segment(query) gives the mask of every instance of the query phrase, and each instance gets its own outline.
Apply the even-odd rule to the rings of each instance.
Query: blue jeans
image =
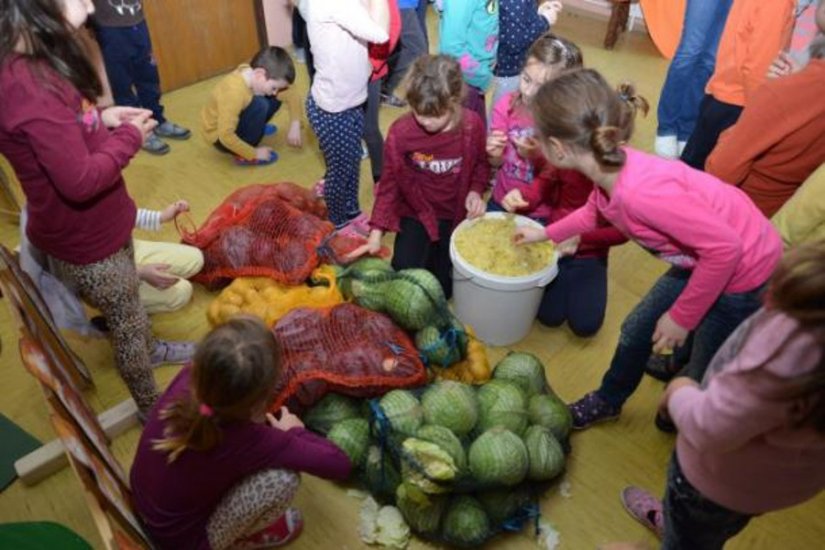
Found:
[[[665,550],[722,550],[726,542],[745,528],[752,516],[740,513],[726,508],[706,498],[687,480],[682,471],[675,451],[672,456],[668,472],[666,491],[663,504],[664,508],[665,531],[661,548]]]
[[[559,260],[559,272],[556,278],[545,290],[537,315],[538,321],[547,326],[559,326],[566,321],[571,331],[579,337],[591,337],[601,328],[605,316],[607,293],[607,257],[569,257]]]
[[[128,27],[95,27],[96,37],[101,49],[114,100],[116,105],[146,108],[153,112],[153,117],[160,125],[166,121],[160,101],[161,92],[159,76],[155,59],[152,53],[152,47],[146,22],[144,21],[134,26]]]
[[[620,408],[638,386],[643,376],[646,363],[652,351],[652,337],[659,318],[670,309],[687,285],[691,271],[673,267],[661,277],[628,316],[623,323],[618,343],[610,366],[603,379],[597,395],[615,407]],[[694,331],[689,361],[681,373],[697,381],[701,380],[714,354],[740,323],[761,307],[761,296],[763,285],[749,292],[721,294]]]
[[[717,50],[732,0],[688,0],[685,15],[682,35],[677,50],[671,63],[662,89],[658,106],[658,124],[657,135],[662,136],[676,135],[679,141],[687,141],[693,130],[707,82],[714,70]]]
[[[273,97],[254,96],[249,105],[240,113],[235,134],[243,141],[252,146],[257,147],[260,143],[264,135],[265,126],[268,122],[280,108],[281,104],[280,100]],[[224,152],[231,152],[219,141],[214,144],[218,149]]]

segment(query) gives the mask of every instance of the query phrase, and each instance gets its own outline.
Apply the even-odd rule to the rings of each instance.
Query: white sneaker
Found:
[[[669,159],[674,159],[679,156],[677,139],[676,135],[662,136],[657,135],[654,144],[654,150],[655,154],[661,157]]]
[[[686,146],[687,142],[688,141],[678,141],[677,144],[677,149],[678,155],[680,158]]]

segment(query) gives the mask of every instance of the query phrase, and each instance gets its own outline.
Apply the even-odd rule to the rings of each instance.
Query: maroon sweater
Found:
[[[177,375],[153,409],[142,434],[129,478],[136,507],[150,536],[159,548],[209,548],[206,526],[217,505],[232,487],[250,475],[268,469],[286,469],[305,472],[329,479],[345,479],[352,469],[349,459],[337,446],[322,437],[300,428],[285,431],[249,421],[229,421],[221,425],[222,439],[219,445],[207,451],[184,451],[171,465],[167,461],[168,454],[151,449],[153,441],[163,438],[164,422],[158,414],[171,403],[190,392],[191,368],[187,366]]]
[[[25,231],[33,245],[50,256],[75,264],[89,264],[106,258],[124,246],[130,238],[137,209],[127,192],[121,172],[141,146],[142,138],[139,131],[131,125],[125,124],[113,130],[106,129],[95,106],[86,101],[76,89],[44,64],[36,67],[34,62],[21,56],[11,56],[0,67],[0,153],[7,157],[16,172],[27,199],[28,223]]]
[[[565,217],[586,203],[594,187],[594,183],[578,171],[565,169],[559,169],[540,157],[535,164],[537,175],[531,183],[520,188],[523,197],[530,205],[525,209],[532,212],[540,203],[550,206],[551,213],[547,223],[549,225]],[[600,218],[600,228],[581,235],[581,239],[575,257],[607,257],[610,247],[627,242],[627,237],[607,221]]]
[[[454,130],[431,135],[419,126],[410,112],[392,123],[385,141],[383,173],[376,191],[376,196],[371,218],[371,226],[384,231],[398,232],[400,219],[406,217],[417,219],[424,225],[432,241],[438,241],[438,220],[452,220],[456,226],[466,217],[465,201],[468,193],[473,190],[482,195],[489,182],[490,170],[485,149],[485,133],[483,123],[476,113],[463,108],[462,119]]]

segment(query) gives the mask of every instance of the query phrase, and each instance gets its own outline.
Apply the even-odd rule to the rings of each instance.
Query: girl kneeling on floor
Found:
[[[279,419],[265,412],[273,399],[273,389],[281,371],[281,350],[273,334],[258,319],[238,317],[214,329],[198,346],[192,366],[185,367],[172,382],[153,410],[141,438],[131,473],[131,481],[136,507],[151,538],[162,548],[264,548],[285,544],[298,536],[303,524],[300,512],[288,506],[299,488],[299,471],[330,479],[346,479],[352,466],[345,454],[327,440],[304,429],[301,421],[283,407]]]

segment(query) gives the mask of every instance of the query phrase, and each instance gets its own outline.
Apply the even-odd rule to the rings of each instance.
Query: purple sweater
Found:
[[[781,258],[782,243],[778,233],[745,193],[708,174],[691,168],[680,162],[667,160],[626,147],[627,159],[609,195],[597,186],[585,206],[546,228],[546,235],[556,243],[597,228],[600,215],[627,236],[668,263],[692,271],[688,284],[669,311],[674,321],[687,330],[693,330],[722,293],[739,293],[754,290],[767,281]]]
[[[795,427],[794,407],[805,409],[805,404],[773,397],[787,388],[792,380],[810,372],[820,360],[822,352],[810,333],[793,334],[799,329],[796,321],[781,313],[772,314],[761,309],[741,325],[719,350],[710,365],[701,389],[693,387],[684,387],[674,392],[669,401],[669,412],[678,428],[677,453],[685,476],[704,496],[725,507],[747,514],[759,514],[795,505],[813,497],[825,487],[825,435],[810,428]]]
[[[192,548],[209,549],[206,526],[215,508],[230,488],[251,474],[268,469],[286,469],[303,472],[330,479],[346,479],[352,466],[344,453],[325,439],[301,428],[294,428],[286,432],[259,423],[234,421],[224,423],[222,443],[208,451],[185,451],[171,464],[167,463],[167,454],[152,449],[153,440],[162,438],[164,423],[158,417],[161,410],[190,391],[190,369],[187,365],[175,378],[153,409],[141,437],[130,477],[136,507],[150,536],[160,548]]]

